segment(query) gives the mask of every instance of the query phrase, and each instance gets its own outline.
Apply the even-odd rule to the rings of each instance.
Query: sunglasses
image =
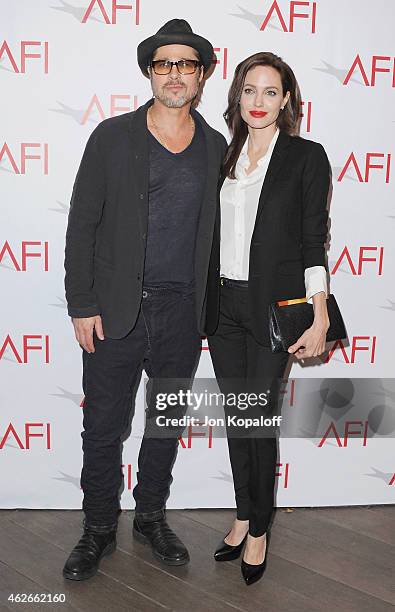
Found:
[[[166,75],[170,73],[174,64],[177,68],[178,72],[182,75],[186,75],[195,73],[198,66],[201,66],[201,62],[197,60],[182,59],[177,61],[161,60],[157,60],[151,61],[150,65],[153,69],[155,74],[160,75]]]

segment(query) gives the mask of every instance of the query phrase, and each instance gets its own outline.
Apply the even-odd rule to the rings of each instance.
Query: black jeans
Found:
[[[272,353],[270,348],[259,344],[252,335],[248,301],[248,287],[236,284],[221,286],[220,313],[219,323],[216,333],[208,338],[209,347],[218,383],[223,393],[236,392],[258,392],[270,388],[270,401],[264,411],[264,415],[277,414],[279,389],[279,384],[284,374],[289,357],[287,353]],[[229,453],[234,483],[238,520],[249,520],[249,533],[255,537],[263,535],[267,530],[273,510],[274,499],[275,476],[277,457],[277,439],[273,433],[267,438],[264,432],[255,430],[250,431],[236,430],[232,427],[227,427]],[[252,408],[253,417],[257,416],[257,408]],[[229,411],[225,403],[225,412]]]
[[[127,336],[121,339],[106,338],[101,341],[94,335],[95,353],[88,353],[83,349],[83,388],[85,396],[83,426],[83,467],[81,477],[81,486],[84,493],[83,506],[86,524],[110,527],[115,527],[120,510],[119,493],[123,478],[121,467],[121,439],[129,424],[134,408],[132,400],[134,390],[144,368],[150,380],[171,379],[166,388],[176,392],[176,378],[191,379],[200,353],[201,339],[197,329],[194,289],[152,288],[145,287],[140,312],[135,327]],[[133,492],[136,503],[136,513],[147,519],[157,516],[163,511],[172,479],[171,473],[178,447],[178,438],[174,436],[155,438],[147,436],[146,427],[139,452],[137,482]]]

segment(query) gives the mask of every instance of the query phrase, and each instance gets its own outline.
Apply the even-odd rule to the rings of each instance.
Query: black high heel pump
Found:
[[[249,585],[253,584],[259,580],[262,576],[266,568],[267,552],[269,540],[269,534],[267,531],[266,536],[266,544],[265,555],[264,559],[262,563],[257,565],[253,564],[249,564],[242,559],[241,564],[241,572],[246,584]]]
[[[226,536],[219,545],[214,553],[214,557],[216,561],[230,561],[239,558],[247,538],[248,532],[243,539],[238,545],[234,546],[229,545],[225,541]]]

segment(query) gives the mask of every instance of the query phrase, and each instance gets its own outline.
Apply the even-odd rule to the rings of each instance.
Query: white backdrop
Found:
[[[173,17],[188,19],[194,30],[213,41],[219,63],[206,85],[199,110],[214,127],[228,136],[222,116],[235,64],[254,52],[268,50],[281,55],[295,71],[303,96],[302,136],[323,143],[333,169],[329,262],[331,289],[339,301],[348,330],[349,344],[338,343],[326,357],[304,367],[294,362],[283,399],[296,415],[303,404],[299,378],[373,379],[393,377],[394,312],[394,138],[395,50],[393,32],[395,5],[387,0],[324,0],[297,2],[286,0],[225,0],[197,2],[134,0],[19,0],[1,3],[0,62],[0,175],[2,220],[0,238],[1,311],[0,324],[0,508],[80,508],[80,490],[82,407],[82,359],[66,310],[63,281],[64,240],[71,190],[86,140],[97,123],[107,117],[134,109],[150,97],[149,81],[140,74],[136,59],[136,45]],[[345,438],[344,427],[337,432],[339,437],[321,441],[326,429],[318,425],[312,439],[281,439],[278,472],[277,506],[394,503],[395,482],[393,444],[395,395],[391,394],[382,407],[375,393],[367,394],[373,410],[380,409],[381,435]],[[230,507],[235,505],[226,443],[222,438],[210,441],[209,432],[198,428],[189,439],[187,431],[180,445],[168,507]],[[143,401],[140,387],[132,433],[124,448],[125,489],[121,500],[124,508],[134,507],[131,489],[134,485],[138,450],[143,427]],[[214,376],[205,339],[197,377]],[[342,398],[353,407],[357,401],[349,387]],[[369,419],[351,427],[358,431],[371,426]]]

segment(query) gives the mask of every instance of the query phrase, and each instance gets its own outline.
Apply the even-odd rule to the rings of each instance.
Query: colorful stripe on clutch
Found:
[[[284,306],[301,303],[307,302],[307,300],[305,296],[304,298],[290,299],[291,300],[278,301],[277,304],[279,306]]]

